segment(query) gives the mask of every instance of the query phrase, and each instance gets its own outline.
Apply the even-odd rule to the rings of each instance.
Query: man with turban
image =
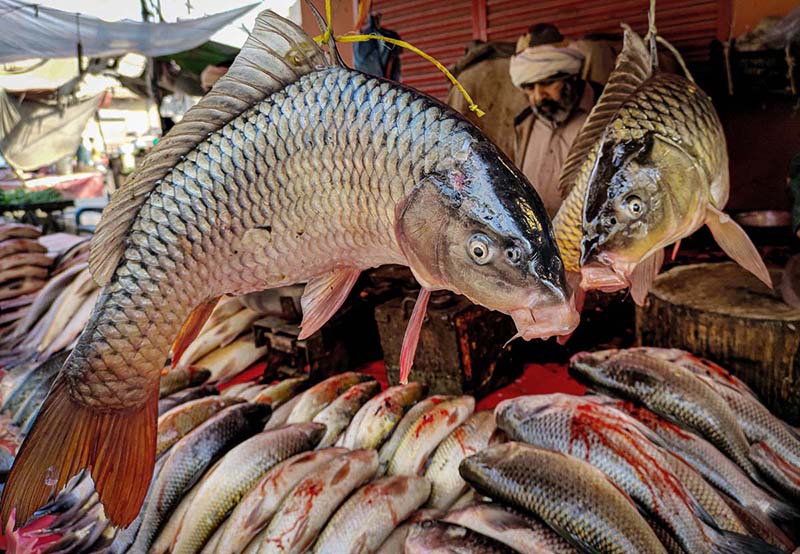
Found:
[[[511,58],[509,70],[512,82],[526,94],[529,104],[514,120],[515,128],[514,162],[520,168],[536,189],[551,217],[555,215],[562,201],[558,188],[558,178],[571,146],[599,95],[600,86],[582,79],[585,57],[579,49],[567,41],[553,25],[540,24],[532,27],[529,34],[522,37],[517,46],[517,54]]]

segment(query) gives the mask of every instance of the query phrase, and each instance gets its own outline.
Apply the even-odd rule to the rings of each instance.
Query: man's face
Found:
[[[565,77],[540,81],[523,87],[529,102],[537,115],[552,121],[560,122],[566,119],[574,106],[575,100],[574,88]]]

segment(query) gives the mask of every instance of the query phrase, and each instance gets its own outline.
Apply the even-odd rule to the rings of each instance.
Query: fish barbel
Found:
[[[763,261],[745,232],[722,211],[729,196],[728,156],[723,128],[709,97],[688,77],[658,71],[646,45],[635,32],[623,24],[625,29],[623,49],[605,90],[573,145],[561,175],[559,186],[567,198],[553,222],[567,272],[582,272],[582,289],[618,290],[630,286],[633,297],[638,303],[642,302],[663,261],[663,248],[690,235],[705,223],[725,253],[769,286],[771,281]]]
[[[562,265],[544,206],[524,176],[478,129],[438,101],[391,82],[368,76],[340,65],[330,42],[330,57],[297,26],[267,10],[258,17],[253,32],[225,76],[154,148],[137,172],[110,200],[94,238],[90,263],[95,281],[105,287],[85,330],[63,368],[17,458],[0,505],[3,522],[16,506],[17,521],[24,521],[79,469],[89,467],[110,520],[123,527],[137,516],[153,469],[157,395],[160,372],[173,344],[187,344],[180,332],[197,333],[221,296],[307,282],[301,303],[304,314],[301,339],[313,334],[342,305],[361,270],[389,263],[408,265],[423,287],[404,349],[404,376],[409,372],[429,291],[445,288],[512,316],[523,339],[570,333],[579,318],[567,300]]]

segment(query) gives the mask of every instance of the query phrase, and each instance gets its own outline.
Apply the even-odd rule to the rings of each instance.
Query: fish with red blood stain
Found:
[[[316,554],[337,554],[342,552],[365,554],[376,552],[381,545],[397,526],[426,501],[430,493],[431,485],[425,478],[410,476],[395,476],[381,478],[361,488],[352,495],[333,515],[320,535],[312,550]]]
[[[273,468],[256,483],[233,510],[214,550],[214,554],[237,554],[243,551],[246,545],[259,533],[264,529],[280,506],[283,500],[302,479],[319,471],[331,461],[348,452],[343,448],[326,448],[299,454],[286,460]]]
[[[385,473],[401,441],[405,437],[406,433],[422,414],[426,412],[434,406],[446,401],[455,398],[452,396],[433,395],[413,405],[405,414],[396,426],[390,437],[386,441],[380,449],[379,454],[380,465],[378,473],[382,475]]]
[[[326,431],[318,446],[322,448],[332,446],[340,435],[346,428],[363,404],[380,391],[380,384],[376,381],[367,381],[353,386],[337,398],[328,406],[317,414],[312,421],[326,425]]]
[[[571,455],[587,462],[601,470],[656,520],[668,530],[685,550],[694,554],[717,554],[725,552],[774,552],[773,547],[750,537],[721,530],[719,524],[712,519],[677,476],[660,448],[648,439],[652,434],[642,424],[626,414],[589,398],[560,394],[519,397],[501,402],[496,409],[497,424],[511,439]]]
[[[464,458],[478,452],[487,446],[496,428],[494,413],[490,411],[482,411],[474,414],[461,425],[450,433],[441,443],[431,457],[424,475],[432,484],[432,490],[427,506],[444,510],[448,509],[467,489],[467,485],[463,480],[458,472],[458,466]]]
[[[512,554],[517,551],[500,542],[489,537],[460,526],[438,521],[425,521],[413,525],[409,531],[404,550],[405,554],[442,554],[453,553],[488,554]]]
[[[644,407],[636,406],[629,402],[608,398],[605,402],[637,419],[657,435],[674,452],[701,474],[706,480],[731,498],[769,528],[769,520],[785,521],[800,520],[800,511],[790,504],[780,499],[753,483],[743,471],[707,440],[666,420]]]
[[[471,415],[475,406],[475,399],[470,396],[459,396],[432,406],[417,418],[406,431],[400,441],[387,469],[387,475],[420,475],[424,472],[427,459],[442,441]]]
[[[378,456],[374,450],[355,450],[342,455],[332,460],[322,468],[300,481],[284,500],[263,534],[258,537],[259,545],[252,550],[260,554],[298,554],[307,552],[317,538],[319,533],[338,507],[355,489],[369,481],[375,475],[378,465]]]
[[[311,421],[318,414],[327,407],[342,394],[356,384],[369,381],[374,381],[374,377],[355,372],[345,372],[331,377],[315,385],[303,392],[287,419],[285,423],[297,423]]]
[[[398,385],[387,389],[369,400],[356,414],[342,437],[341,446],[352,449],[367,448],[379,448],[388,437],[407,411],[426,394],[427,387],[419,383],[413,382],[405,385]]]

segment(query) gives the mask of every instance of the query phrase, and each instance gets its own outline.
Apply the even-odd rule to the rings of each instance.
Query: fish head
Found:
[[[579,317],[567,288],[562,260],[554,238],[552,226],[542,202],[529,182],[495,146],[485,140],[470,143],[442,169],[426,174],[397,210],[397,239],[410,267],[422,285],[431,289],[447,289],[464,295],[477,304],[511,315],[518,329],[518,334],[527,340],[571,333],[577,325]]]
[[[653,133],[646,133],[639,138],[631,140],[604,140],[591,176],[584,207],[582,224],[581,261],[584,288],[595,288],[607,291],[616,290],[625,286],[637,265],[658,250],[693,232],[702,222],[705,212],[704,202],[708,199],[701,166],[679,143]]]
[[[519,429],[527,423],[533,420],[559,418],[573,406],[577,397],[561,393],[533,395],[523,396],[505,400],[499,403],[494,410],[500,428],[506,431]],[[511,435],[513,440],[521,440],[521,438],[515,437],[513,431]]]
[[[638,353],[621,350],[610,349],[601,351],[577,353],[571,357],[568,369],[569,374],[577,380],[586,384],[595,391],[617,397],[637,397],[638,393],[654,390],[664,385],[659,377],[651,372],[648,367],[651,359]]]

